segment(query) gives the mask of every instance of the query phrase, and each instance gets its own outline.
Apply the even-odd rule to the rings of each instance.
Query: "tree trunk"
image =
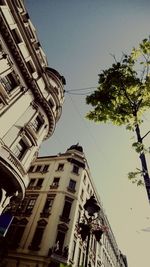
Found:
[[[141,153],[140,151],[140,156],[139,156],[141,163],[142,167],[142,171],[145,185],[146,189],[149,202],[150,204],[150,179],[147,166],[146,158],[144,152],[144,151],[143,149]],[[138,123],[135,126],[135,130],[137,137],[137,141],[142,144],[142,148],[143,147],[143,143],[141,135],[140,130]]]

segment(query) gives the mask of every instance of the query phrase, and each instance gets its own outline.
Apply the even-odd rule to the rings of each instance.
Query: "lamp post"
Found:
[[[78,226],[79,229],[78,232],[80,234],[82,241],[88,240],[87,241],[86,250],[85,263],[84,267],[90,267],[90,265],[88,265],[88,258],[89,250],[90,238],[91,234],[94,234],[97,242],[99,242],[101,237],[103,233],[103,231],[100,226],[101,225],[97,224],[94,223],[98,217],[98,213],[100,210],[100,208],[95,199],[94,195],[93,194],[86,202],[84,206],[84,210],[87,211],[88,215],[89,216],[84,215],[84,219],[83,222],[79,223]],[[97,213],[97,217],[96,215]]]

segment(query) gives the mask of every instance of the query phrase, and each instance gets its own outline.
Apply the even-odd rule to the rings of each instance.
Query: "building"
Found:
[[[8,257],[8,266],[11,267],[34,267],[57,267],[60,262],[71,264],[73,267],[84,266],[86,249],[86,242],[82,242],[78,234],[78,224],[84,215],[84,211],[83,207],[87,199],[94,195],[101,208],[99,216],[99,222],[105,225],[109,228],[108,233],[103,234],[100,242],[96,242],[95,236],[91,234],[89,260],[91,267],[122,267],[118,261],[120,252],[106,215],[105,214],[91,176],[89,167],[83,151],[83,148],[77,144],[72,146],[64,153],[52,156],[39,157],[31,166],[29,172],[30,182],[27,189],[25,198],[21,204],[17,207],[11,208],[15,217],[8,231],[6,236],[9,241],[10,251]]]
[[[48,62],[37,37],[35,29],[32,23],[22,0],[0,0],[0,89],[0,126],[1,124],[0,134],[0,214],[8,204],[11,198],[20,200],[24,198],[26,188],[28,184],[28,170],[33,159],[37,157],[37,153],[42,141],[49,137],[53,134],[56,124],[61,115],[64,98],[64,90],[65,78],[59,74],[56,70],[48,67]]]
[[[121,253],[121,252],[120,250],[119,261],[120,267],[128,267],[127,259],[126,256]]]

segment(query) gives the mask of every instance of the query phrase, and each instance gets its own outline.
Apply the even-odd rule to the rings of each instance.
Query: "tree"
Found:
[[[150,131],[149,131],[144,135],[142,137],[140,127],[143,122],[143,113],[150,109],[150,74],[149,70],[150,64],[150,39],[144,39],[137,48],[133,48],[129,55],[124,54],[119,62],[113,55],[114,60],[114,64],[109,68],[103,71],[99,74],[99,78],[98,87],[92,94],[86,97],[86,103],[91,105],[93,108],[86,116],[87,118],[96,122],[111,122],[116,125],[125,125],[126,129],[134,131],[137,140],[132,144],[139,156],[142,168],[141,170],[137,169],[137,171],[129,173],[129,179],[131,179],[139,185],[142,184],[142,180],[136,176],[139,174],[144,178],[144,182],[146,189],[149,202],[150,202],[150,180],[145,154],[146,150],[143,143],[143,139],[148,135]]]

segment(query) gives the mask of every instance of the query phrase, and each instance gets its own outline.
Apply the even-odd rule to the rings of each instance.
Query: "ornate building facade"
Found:
[[[0,126],[1,124],[0,133],[0,215],[12,197],[19,200],[23,199],[25,194],[25,190],[28,184],[29,180],[27,172],[33,159],[37,157],[37,152],[43,140],[49,137],[53,134],[56,124],[61,115],[64,98],[64,90],[65,78],[59,74],[56,70],[48,67],[48,62],[37,37],[35,29],[32,23],[22,0],[0,0]]]
[[[58,267],[60,262],[70,264],[74,267],[84,266],[86,254],[86,241],[82,241],[78,232],[78,224],[84,217],[84,205],[87,199],[94,195],[100,207],[100,211],[98,219],[100,223],[108,228],[108,232],[103,233],[101,240],[97,242],[95,236],[91,233],[88,263],[90,267],[128,267],[123,264],[120,252],[107,217],[104,212],[100,199],[91,176],[89,167],[83,151],[82,147],[78,145],[73,145],[64,153],[53,156],[39,157],[31,166],[29,172],[30,181],[26,193],[26,197],[19,206],[12,209],[14,219],[7,233],[6,237],[8,238],[10,250],[8,257],[8,267]]]

